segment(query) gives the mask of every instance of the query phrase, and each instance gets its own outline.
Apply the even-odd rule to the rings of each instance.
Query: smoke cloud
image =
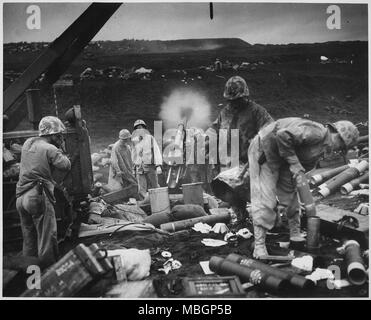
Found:
[[[210,104],[205,96],[201,93],[192,89],[183,88],[185,89],[177,89],[164,99],[164,101],[161,106],[160,117],[163,120],[165,129],[176,128],[186,114],[190,114],[188,122],[188,127],[206,128],[210,122]]]

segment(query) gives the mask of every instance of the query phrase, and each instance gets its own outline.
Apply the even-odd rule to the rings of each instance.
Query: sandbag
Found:
[[[191,204],[186,204],[184,205],[178,205],[174,206],[172,210],[170,215],[172,221],[176,221],[189,219],[204,216],[208,215],[207,214],[204,209],[204,208],[199,205]]]
[[[152,224],[153,225],[156,227],[158,227],[162,224],[167,223],[171,221],[171,216],[169,213],[163,212],[161,213],[156,213],[149,216],[144,219],[143,222]]]
[[[247,171],[244,176],[244,180],[238,178],[243,169],[243,165],[239,167],[235,167],[222,172],[216,177],[215,177],[211,183],[211,188],[215,196],[220,199],[233,205],[234,204],[239,205],[250,201],[250,185],[249,172]],[[231,194],[234,196],[231,202]]]
[[[131,222],[137,222],[135,223],[142,222],[147,217],[146,213],[139,207],[134,205],[116,204],[118,205],[107,205],[107,210],[105,210],[102,214],[103,217],[109,217],[124,220]]]

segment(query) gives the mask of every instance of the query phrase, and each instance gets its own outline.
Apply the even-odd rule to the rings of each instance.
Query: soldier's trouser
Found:
[[[159,188],[158,178],[155,167],[151,167],[148,169],[149,170],[142,173],[138,173],[137,176],[138,178],[139,192],[143,197],[144,199],[146,192],[150,189],[155,188]]]
[[[281,205],[285,206],[288,218],[289,218],[296,214],[299,207],[295,185],[288,165],[284,165],[275,172],[272,172],[267,163],[259,164],[258,161],[263,152],[259,135],[257,135],[253,140],[250,145],[248,153],[249,159],[249,165],[251,192],[251,207],[253,222],[255,225],[263,227],[269,230],[274,227],[276,219],[276,213],[275,209],[277,204],[277,196]]]
[[[36,187],[28,191],[16,200],[16,207],[20,217],[23,237],[23,256],[33,256],[41,259],[45,265],[50,265],[56,262],[58,258],[57,227],[55,213],[53,205],[44,193],[39,195]]]

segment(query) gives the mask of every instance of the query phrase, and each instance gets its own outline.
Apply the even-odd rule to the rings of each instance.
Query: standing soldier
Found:
[[[52,116],[48,116],[41,119],[39,126],[39,137],[33,137],[26,140],[22,148],[20,167],[20,174],[16,189],[16,206],[20,217],[23,236],[23,256],[30,256],[39,257],[43,264],[50,265],[58,260],[57,226],[54,208],[55,203],[54,190],[55,181],[53,179],[52,172],[55,167],[60,170],[67,171],[71,169],[71,163],[67,156],[63,154],[60,148],[63,144],[63,137],[62,133],[66,128],[58,118]]]
[[[227,154],[227,163],[222,164],[228,168],[234,163],[238,163],[245,166],[245,170],[248,164],[248,150],[250,142],[259,131],[259,130],[273,121],[273,119],[265,108],[253,101],[250,97],[248,86],[243,78],[238,76],[232,76],[226,83],[223,97],[229,101],[227,105],[221,110],[217,118],[211,128],[215,130],[219,141],[221,139],[220,135],[226,132],[227,136],[226,152],[221,152],[220,145],[218,141],[218,165],[214,167],[214,176],[220,172],[222,163],[221,154]],[[244,221],[246,216],[245,205],[241,207],[242,202],[231,196],[230,204],[237,215],[238,221]],[[231,156],[231,129],[238,129],[238,158],[232,161]],[[230,175],[238,174],[240,179],[247,170],[235,171],[233,168],[225,172],[220,173],[220,177],[230,179]],[[213,135],[213,130],[209,131],[209,135]]]
[[[119,132],[119,139],[113,146],[111,154],[109,175],[108,180],[108,186],[111,191],[118,190],[134,185],[137,185],[137,182],[134,173],[133,174],[134,167],[132,159],[131,134],[127,129],[124,129]]]
[[[156,141],[147,129],[147,125],[144,121],[139,119],[134,124],[134,130],[132,134],[132,141],[134,145],[133,156],[133,160],[136,172],[139,188],[139,193],[144,199],[149,188],[159,188],[158,178],[157,175],[162,173],[161,164],[162,166],[162,156],[160,150]]]
[[[277,204],[277,198],[286,211],[290,232],[290,237],[300,237],[300,215],[296,189],[295,180],[298,174],[312,169],[323,154],[335,151],[345,151],[356,145],[359,133],[355,125],[348,121],[340,121],[326,126],[309,120],[297,118],[284,118],[274,122],[262,129],[252,142],[248,151],[250,176],[252,213],[254,229],[255,245],[253,256],[257,258],[268,254],[265,244],[266,231],[274,227],[276,219],[275,208]]]
[[[263,107],[251,100],[248,87],[244,79],[239,76],[232,76],[226,83],[223,97],[228,100],[228,104],[221,110],[217,118],[212,125],[212,128],[218,133],[220,129],[226,129],[228,134],[227,141],[228,155],[230,152],[230,135],[231,129],[239,129],[239,161],[244,164],[247,163],[248,159],[247,153],[250,142],[263,126],[273,122],[273,119],[264,107]]]

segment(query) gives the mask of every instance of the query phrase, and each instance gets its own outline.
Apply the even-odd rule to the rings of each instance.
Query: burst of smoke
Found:
[[[189,115],[188,126],[189,127],[205,128],[209,124],[210,110],[210,105],[205,96],[198,92],[191,89],[177,89],[165,98],[161,106],[160,118],[163,120],[165,129],[176,128],[183,119],[184,115]]]

